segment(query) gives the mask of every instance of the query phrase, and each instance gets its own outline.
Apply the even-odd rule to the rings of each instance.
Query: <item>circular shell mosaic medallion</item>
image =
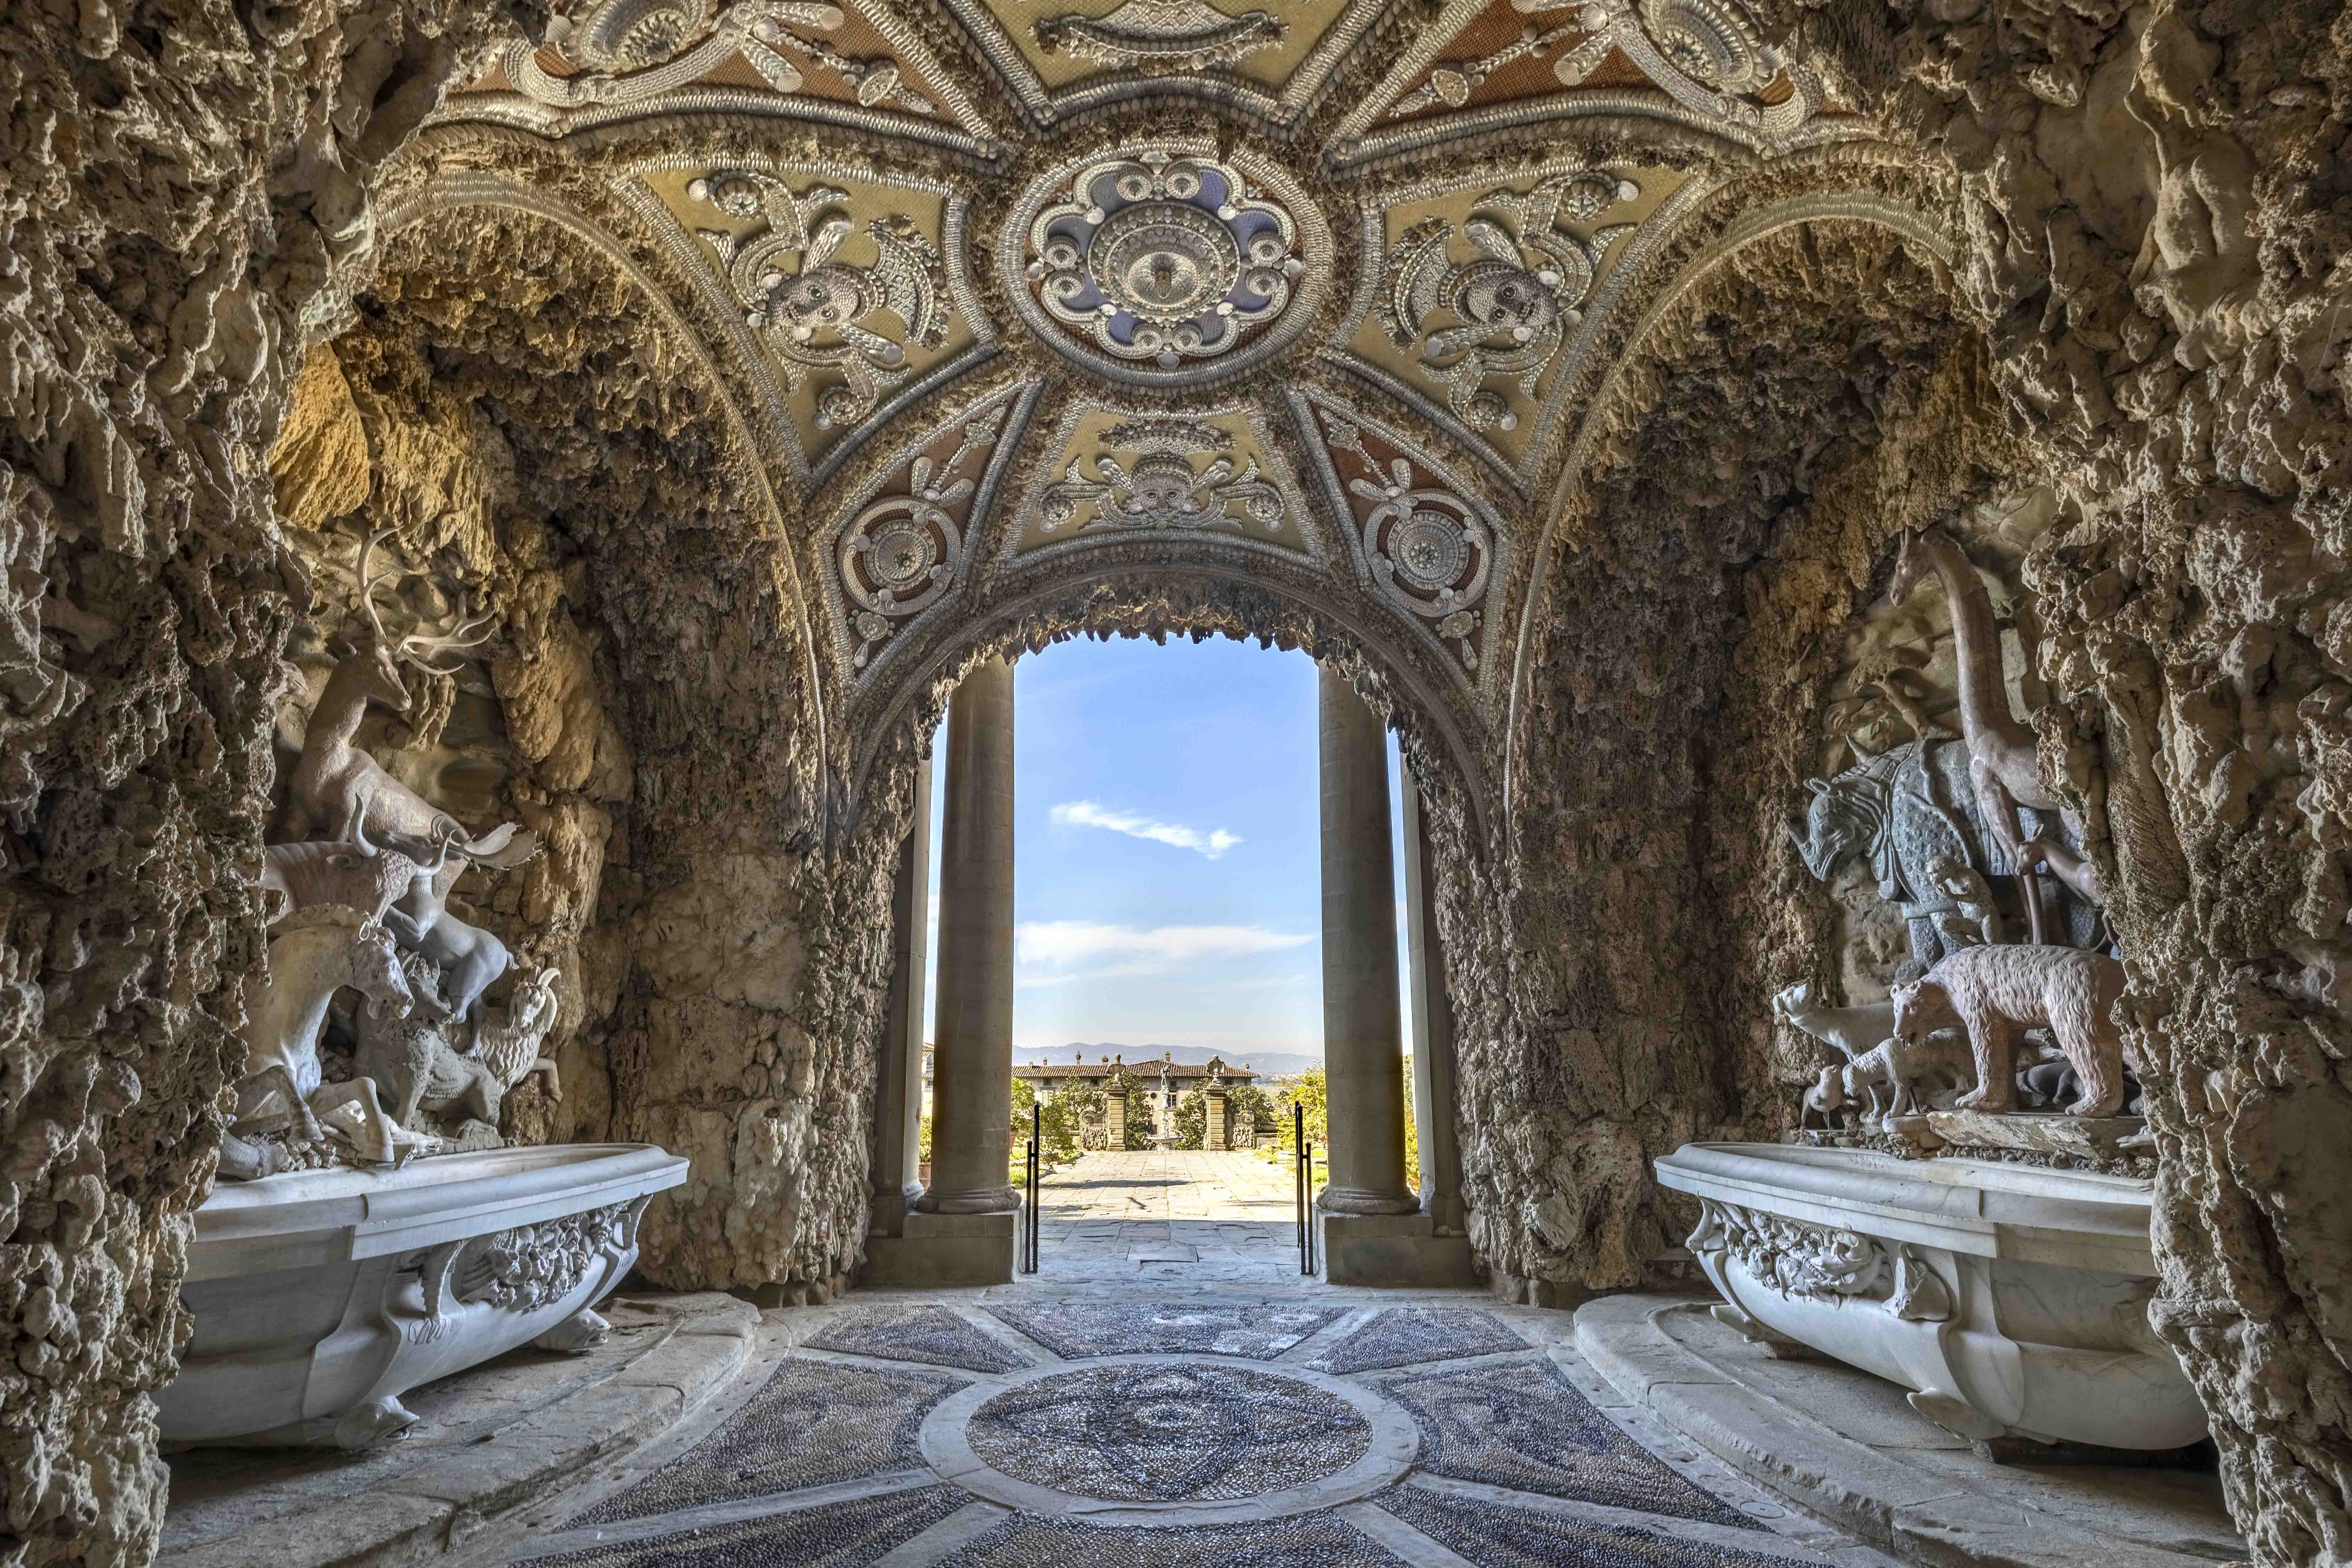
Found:
[[[1411,1465],[1419,1439],[1408,1415],[1367,1388],[1300,1369],[1238,1366],[1222,1357],[1108,1357],[1088,1365],[1054,1365],[969,1387],[939,1406],[925,1423],[920,1439],[926,1458],[947,1479],[992,1500],[1030,1511],[1081,1515],[1095,1524],[1166,1523],[1175,1514],[1197,1522],[1274,1518],[1341,1503],[1389,1485]]]
[[[1362,1415],[1329,1393],[1287,1379],[1233,1368],[1181,1366],[1088,1368],[999,1394],[981,1406],[966,1427],[974,1454],[1003,1472],[1078,1495],[1123,1501],[1216,1500],[1252,1497],[1330,1477],[1362,1458],[1370,1446],[1370,1426]]]

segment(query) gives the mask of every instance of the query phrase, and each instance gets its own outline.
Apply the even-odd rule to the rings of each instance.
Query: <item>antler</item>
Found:
[[[434,655],[479,647],[495,634],[498,619],[494,614],[486,614],[463,620],[446,633],[429,635],[414,633],[401,638],[396,650],[400,658],[432,673],[446,675],[454,673],[462,666],[454,664],[445,667],[429,662]]]
[[[362,592],[362,606],[370,621],[379,646],[389,640],[377,611],[373,597],[375,580],[371,574],[370,561],[375,546],[394,532],[394,529],[389,528],[365,537],[358,562],[358,574]]]

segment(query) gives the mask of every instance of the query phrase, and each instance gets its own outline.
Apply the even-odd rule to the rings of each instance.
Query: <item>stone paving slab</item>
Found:
[[[1776,1361],[1714,1321],[1702,1302],[1649,1296],[1617,1296],[1589,1303],[1576,1314],[1576,1352],[1625,1396],[1745,1474],[1777,1489],[1811,1511],[1913,1562],[1967,1568],[1993,1562],[2022,1568],[2177,1568],[2241,1559],[2246,1552],[2223,1507],[2217,1478],[2190,1471],[2122,1469],[2094,1466],[1996,1464],[1888,1396],[1891,1384],[1834,1361]]]
[[[420,1418],[403,1440],[359,1456],[309,1449],[204,1449],[173,1458],[173,1488],[159,1561],[166,1568],[297,1568],[325,1563],[367,1568],[441,1561],[513,1512],[657,1436],[730,1384],[746,1365],[761,1319],[755,1309],[728,1295],[621,1297],[603,1309],[616,1331],[602,1348],[579,1357],[525,1350],[415,1390],[404,1400]]]

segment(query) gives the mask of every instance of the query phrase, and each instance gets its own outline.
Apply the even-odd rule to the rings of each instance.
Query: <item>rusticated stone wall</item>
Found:
[[[283,684],[278,657],[303,595],[273,521],[263,457],[312,331],[368,265],[375,237],[366,185],[456,71],[473,69],[484,35],[523,16],[423,0],[376,5],[13,6],[0,20],[0,76],[12,138],[0,165],[0,1562],[137,1563],[151,1555],[165,1490],[147,1393],[169,1376],[184,1327],[176,1301],[189,1210],[209,1184],[217,1138],[216,1096],[241,1056],[234,1033],[261,949],[255,879],[272,779],[270,714]]]

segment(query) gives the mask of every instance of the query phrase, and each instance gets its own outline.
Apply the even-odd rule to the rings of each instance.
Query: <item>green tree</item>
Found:
[[[1076,1160],[1080,1151],[1076,1108],[1064,1103],[1059,1096],[1048,1095],[1041,1101],[1033,1085],[1017,1077],[1013,1080],[1011,1096],[1012,1165],[1016,1173],[1025,1175],[1026,1152],[1034,1114],[1042,1146],[1042,1169],[1046,1172]]]
[[[1206,1098],[1201,1089],[1190,1089],[1180,1095],[1174,1116],[1174,1149],[1198,1151],[1205,1147],[1206,1127]]]
[[[1406,1167],[1406,1184],[1409,1190],[1418,1191],[1420,1187],[1420,1163],[1412,1077],[1412,1058],[1409,1052],[1403,1058],[1403,1079],[1402,1100],[1404,1152]]]
[[[1115,1068],[1110,1082],[1112,1086],[1124,1089],[1128,1096],[1123,1148],[1129,1152],[1146,1151],[1152,1147],[1151,1134],[1156,1124],[1150,1096],[1156,1090],[1147,1090],[1139,1079],[1121,1066]]]
[[[1328,1143],[1328,1082],[1325,1070],[1320,1066],[1301,1073],[1286,1084],[1276,1101],[1276,1118],[1286,1139],[1292,1129],[1294,1107],[1305,1107],[1307,1136],[1310,1144],[1318,1148]]]

